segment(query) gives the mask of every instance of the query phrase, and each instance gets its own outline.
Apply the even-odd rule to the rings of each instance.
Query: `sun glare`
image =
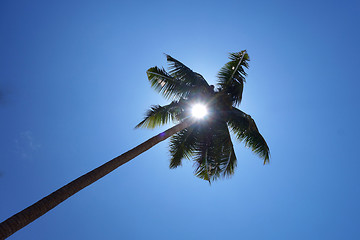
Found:
[[[204,118],[207,114],[208,112],[206,106],[202,104],[195,104],[192,108],[192,116],[198,119],[200,119]]]

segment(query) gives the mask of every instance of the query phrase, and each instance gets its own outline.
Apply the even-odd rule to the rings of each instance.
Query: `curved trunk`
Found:
[[[123,164],[129,161],[152,147],[162,141],[163,141],[175,133],[188,127],[194,122],[189,119],[149,139],[143,143],[123,154],[111,160],[99,167],[85,174],[59,189],[18,213],[9,218],[0,224],[0,239],[5,239],[52,209],[65,200],[73,195],[101,178],[114,170]]]

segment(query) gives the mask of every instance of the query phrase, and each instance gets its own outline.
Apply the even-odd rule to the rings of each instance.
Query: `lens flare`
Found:
[[[192,108],[192,116],[198,119],[200,119],[204,118],[207,114],[208,112],[206,106],[202,104],[195,104]]]

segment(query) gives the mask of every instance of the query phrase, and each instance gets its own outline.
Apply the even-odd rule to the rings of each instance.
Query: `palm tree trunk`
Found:
[[[189,118],[183,122],[149,139],[143,143],[123,154],[111,160],[99,167],[85,174],[59,189],[18,213],[9,218],[0,224],[0,239],[5,239],[52,209],[65,200],[73,195],[101,178],[114,170],[120,166],[134,158],[177,132],[188,127],[195,122]]]

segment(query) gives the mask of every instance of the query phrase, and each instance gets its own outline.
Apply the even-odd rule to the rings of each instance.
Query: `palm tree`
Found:
[[[163,68],[153,67],[147,71],[148,78],[153,88],[163,95],[168,99],[172,99],[171,103],[165,106],[155,105],[149,109],[143,121],[135,127],[144,127],[151,128],[168,123],[169,121],[176,122],[175,126],[153,137],[129,151],[113,159],[99,167],[78,178],[6,220],[0,224],[0,239],[6,238],[44,214],[71,196],[114,170],[118,167],[144,152],[160,142],[170,137],[170,151],[171,155],[170,168],[180,167],[183,158],[193,159],[195,163],[195,175],[210,182],[221,177],[231,176],[236,166],[236,157],[230,135],[229,129],[234,133],[236,138],[242,141],[263,159],[265,163],[269,161],[269,149],[264,139],[259,132],[254,121],[250,116],[235,107],[240,104],[246,75],[244,68],[248,68],[249,56],[245,50],[237,53],[230,53],[230,61],[219,71],[217,88],[208,84],[202,76],[167,54],[170,72],[166,72]],[[192,116],[192,106],[203,103],[209,111],[208,115],[202,119],[197,119]]]

